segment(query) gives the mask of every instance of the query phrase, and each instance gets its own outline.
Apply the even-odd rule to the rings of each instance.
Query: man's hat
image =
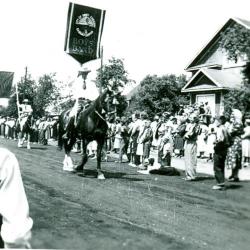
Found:
[[[23,102],[24,103],[28,103],[30,101],[28,99],[24,99]]]

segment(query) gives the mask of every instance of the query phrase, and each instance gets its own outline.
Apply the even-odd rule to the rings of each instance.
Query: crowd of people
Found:
[[[58,116],[52,116],[48,115],[33,121],[31,137],[31,142],[45,145],[47,144],[49,139],[51,139],[56,140],[58,135]],[[3,138],[15,140],[19,139],[18,138],[17,119],[13,117],[4,116],[0,116],[0,137]]]
[[[206,105],[200,104],[186,106],[181,108],[177,114],[173,115],[168,112],[155,115],[151,121],[145,112],[138,112],[129,117],[117,117],[115,121],[111,120],[109,126],[108,150],[112,150],[119,154],[117,162],[122,163],[125,154],[130,166],[146,169],[150,159],[154,158],[155,163],[162,167],[170,167],[172,157],[184,157],[186,175],[184,179],[187,181],[192,181],[196,180],[196,176],[197,158],[203,158],[207,161],[213,161],[215,176],[218,185],[213,186],[213,189],[225,189],[225,179],[224,175],[225,165],[233,171],[228,181],[239,181],[238,173],[241,167],[250,167],[250,117],[243,117],[242,112],[237,109],[233,109],[230,117],[221,116],[219,117],[213,117],[209,108],[205,109]],[[156,151],[157,157],[153,156]]]
[[[105,153],[112,151],[118,154],[118,158],[117,163],[121,163],[128,162],[130,167],[135,167],[139,169],[146,169],[150,166],[157,166],[162,169],[171,167],[171,163],[172,157],[183,157],[185,165],[185,181],[195,181],[197,178],[196,170],[197,166],[197,158],[204,158],[208,161],[213,161],[214,173],[217,184],[213,186],[214,190],[225,190],[225,165],[231,170],[231,175],[227,180],[236,182],[239,181],[238,172],[243,167],[250,167],[250,116],[243,117],[242,111],[233,108],[230,117],[221,116],[217,117],[213,117],[207,103],[199,105],[197,104],[185,106],[181,106],[179,110],[176,114],[165,112],[155,115],[151,120],[146,112],[136,112],[130,116],[117,117],[112,114],[111,116],[107,115],[108,131],[106,143],[104,149]],[[12,205],[8,206],[1,202],[0,209],[0,223],[1,231],[0,246],[4,246],[7,248],[30,248],[31,229],[33,222],[29,215],[29,208],[23,185],[17,160],[13,154],[5,149],[0,149],[0,179],[1,187],[0,191],[1,201],[5,201],[10,193],[10,201]],[[56,140],[58,135],[58,116],[53,117],[47,116],[33,122],[31,141],[46,144],[49,138]],[[18,135],[17,130],[17,120],[12,117],[0,117],[0,137],[10,139],[17,139]],[[97,144],[94,140],[88,146],[88,152],[89,156],[95,156]],[[81,150],[79,140],[76,144],[77,150]],[[18,218],[8,213],[19,213]],[[12,210],[8,210],[10,206]],[[20,223],[20,227],[16,228]],[[126,158],[124,162],[124,155]]]
[[[250,167],[250,117],[243,117],[242,112],[234,108],[231,117],[213,117],[208,103],[203,104],[198,104],[182,106],[176,114],[172,114],[168,112],[157,114],[151,120],[145,112],[136,112],[130,116],[116,117],[113,112],[107,119],[109,128],[104,151],[106,156],[108,151],[112,151],[118,154],[118,163],[123,163],[124,155],[130,166],[142,169],[146,169],[150,159],[154,158],[154,164],[163,167],[170,167],[172,157],[184,157],[186,173],[185,180],[196,180],[196,174],[197,158],[202,158],[208,161],[213,161],[214,165],[215,177],[219,184],[213,188],[219,188],[224,187],[225,178],[223,178],[225,161],[227,167],[232,169],[232,174],[229,180],[234,181],[239,181],[238,172],[241,167]],[[46,145],[49,139],[56,140],[58,135],[58,116],[47,116],[34,121],[32,127],[31,142],[40,143]],[[17,139],[19,134],[16,131],[17,120],[12,117],[0,117],[0,136],[4,138]],[[93,158],[96,158],[97,143],[94,141],[88,145],[88,155]],[[79,140],[74,147],[74,151],[81,151]]]

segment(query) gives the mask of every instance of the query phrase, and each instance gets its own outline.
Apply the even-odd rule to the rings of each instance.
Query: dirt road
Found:
[[[14,152],[19,160],[24,183],[30,206],[31,215],[34,220],[33,237],[32,244],[33,248],[62,249],[150,249],[186,249],[224,249],[231,250],[249,249],[250,241],[250,182],[232,183],[226,191],[214,191],[210,188],[215,182],[213,178],[208,176],[201,176],[199,181],[187,183],[178,176],[141,175],[126,164],[121,164],[110,162],[102,164],[107,180],[96,180],[95,160],[89,160],[86,166],[86,176],[66,173],[62,171],[63,152],[57,151],[56,147],[50,146],[33,145],[31,150],[16,148],[16,142],[0,139],[0,146],[4,146]],[[79,155],[74,153],[72,155],[75,160],[79,159]]]

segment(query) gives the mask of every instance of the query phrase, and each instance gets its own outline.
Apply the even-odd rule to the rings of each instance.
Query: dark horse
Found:
[[[63,111],[59,118],[59,127],[58,144],[59,148],[64,147],[65,153],[64,163],[63,169],[67,171],[83,171],[83,168],[88,159],[87,152],[87,146],[90,141],[97,140],[97,165],[98,179],[106,179],[101,171],[101,155],[103,146],[105,142],[108,126],[106,121],[102,114],[102,110],[107,111],[107,98],[110,93],[111,92],[107,89],[87,108],[79,113],[76,124],[75,126],[73,116],[67,126],[68,132],[68,138],[63,137],[66,131],[65,124],[69,116],[70,110]],[[80,139],[82,142],[82,158],[79,164],[74,168],[70,154],[71,150],[77,139]]]
[[[30,144],[30,139],[32,131],[32,126],[34,122],[33,116],[31,115],[26,116],[28,117],[21,118],[26,120],[25,122],[21,121],[18,118],[17,122],[16,129],[18,133],[18,147],[22,147],[24,142],[25,138],[27,139],[27,149],[31,149]]]

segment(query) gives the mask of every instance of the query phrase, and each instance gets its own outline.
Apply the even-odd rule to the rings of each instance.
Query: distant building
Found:
[[[132,96],[133,96],[138,92],[141,86],[140,84],[136,86],[125,95],[126,96],[126,100],[128,104],[129,107],[131,102]]]
[[[247,29],[250,29],[250,22],[248,21],[237,18],[230,18],[194,58],[185,69],[188,72],[192,72],[192,77],[182,89],[182,93],[186,93],[190,95],[190,100],[191,104],[196,103],[203,103],[208,102],[213,115],[217,115],[222,114],[224,109],[223,104],[223,98],[228,89],[240,89],[243,85],[242,81],[243,77],[241,72],[246,63],[247,62],[243,58],[237,62],[228,60],[226,52],[219,48],[219,42],[222,36],[222,33],[237,23]]]

